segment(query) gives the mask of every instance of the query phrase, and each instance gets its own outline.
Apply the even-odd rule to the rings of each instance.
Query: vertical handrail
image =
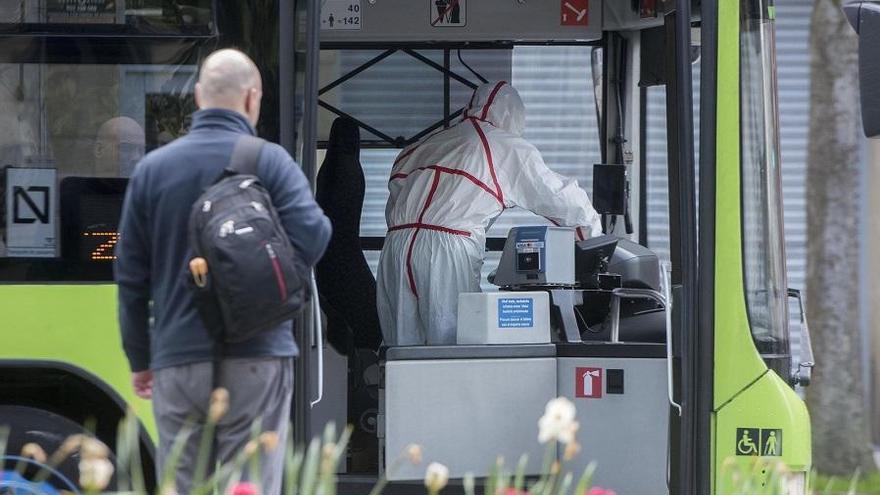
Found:
[[[323,328],[320,304],[314,270],[312,270],[310,277],[310,290],[312,294],[312,300],[311,304],[312,310],[312,323],[313,327],[312,338],[312,348],[316,347],[318,355],[317,370],[318,373],[317,380],[318,393],[316,399],[310,402],[310,407],[313,408],[323,400],[324,392],[324,355]]]

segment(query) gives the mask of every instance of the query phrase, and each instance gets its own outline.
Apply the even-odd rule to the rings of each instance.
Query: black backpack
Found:
[[[294,318],[309,298],[310,269],[293,247],[281,224],[268,192],[261,184],[256,174],[259,154],[266,141],[247,135],[238,138],[229,165],[220,176],[193,204],[189,221],[190,248],[193,253],[188,278],[194,290],[199,314],[212,336],[221,343],[241,342]]]

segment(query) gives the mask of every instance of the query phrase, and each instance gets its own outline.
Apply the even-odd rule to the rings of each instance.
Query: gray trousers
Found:
[[[293,358],[243,358],[224,360],[221,364],[218,385],[229,391],[229,409],[216,426],[216,461],[222,464],[232,461],[251,439],[252,423],[260,421],[262,432],[275,431],[280,440],[276,449],[268,454],[260,447],[260,484],[264,495],[281,494],[283,466],[293,389]],[[170,455],[176,436],[188,425],[193,431],[176,467],[175,479],[177,492],[182,495],[191,493],[200,443],[204,431],[212,389],[213,363],[207,362],[155,370],[152,402],[159,433],[157,468],[161,480],[163,469]],[[253,479],[246,465],[241,479]],[[214,465],[209,463],[209,473]]]

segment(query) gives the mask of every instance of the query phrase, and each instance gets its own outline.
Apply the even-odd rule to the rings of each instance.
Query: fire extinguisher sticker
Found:
[[[578,398],[602,398],[603,394],[603,369],[592,367],[576,367],[576,387],[575,396]]]

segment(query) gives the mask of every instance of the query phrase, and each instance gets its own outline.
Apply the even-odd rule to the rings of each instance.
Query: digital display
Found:
[[[115,258],[115,248],[119,239],[118,228],[127,180],[122,178],[69,177],[61,180],[62,257],[80,277],[95,277],[101,279],[112,277],[112,263]]]
[[[82,244],[88,253],[88,261],[98,262],[105,261],[111,261],[116,259],[115,252],[115,246],[118,241],[119,236],[118,232],[83,232],[84,239]]]
[[[114,250],[119,237],[118,231],[118,224],[123,198],[121,194],[110,191],[106,195],[86,194],[79,197],[79,214],[80,236],[78,250],[78,261],[93,262],[112,262],[115,258]]]

